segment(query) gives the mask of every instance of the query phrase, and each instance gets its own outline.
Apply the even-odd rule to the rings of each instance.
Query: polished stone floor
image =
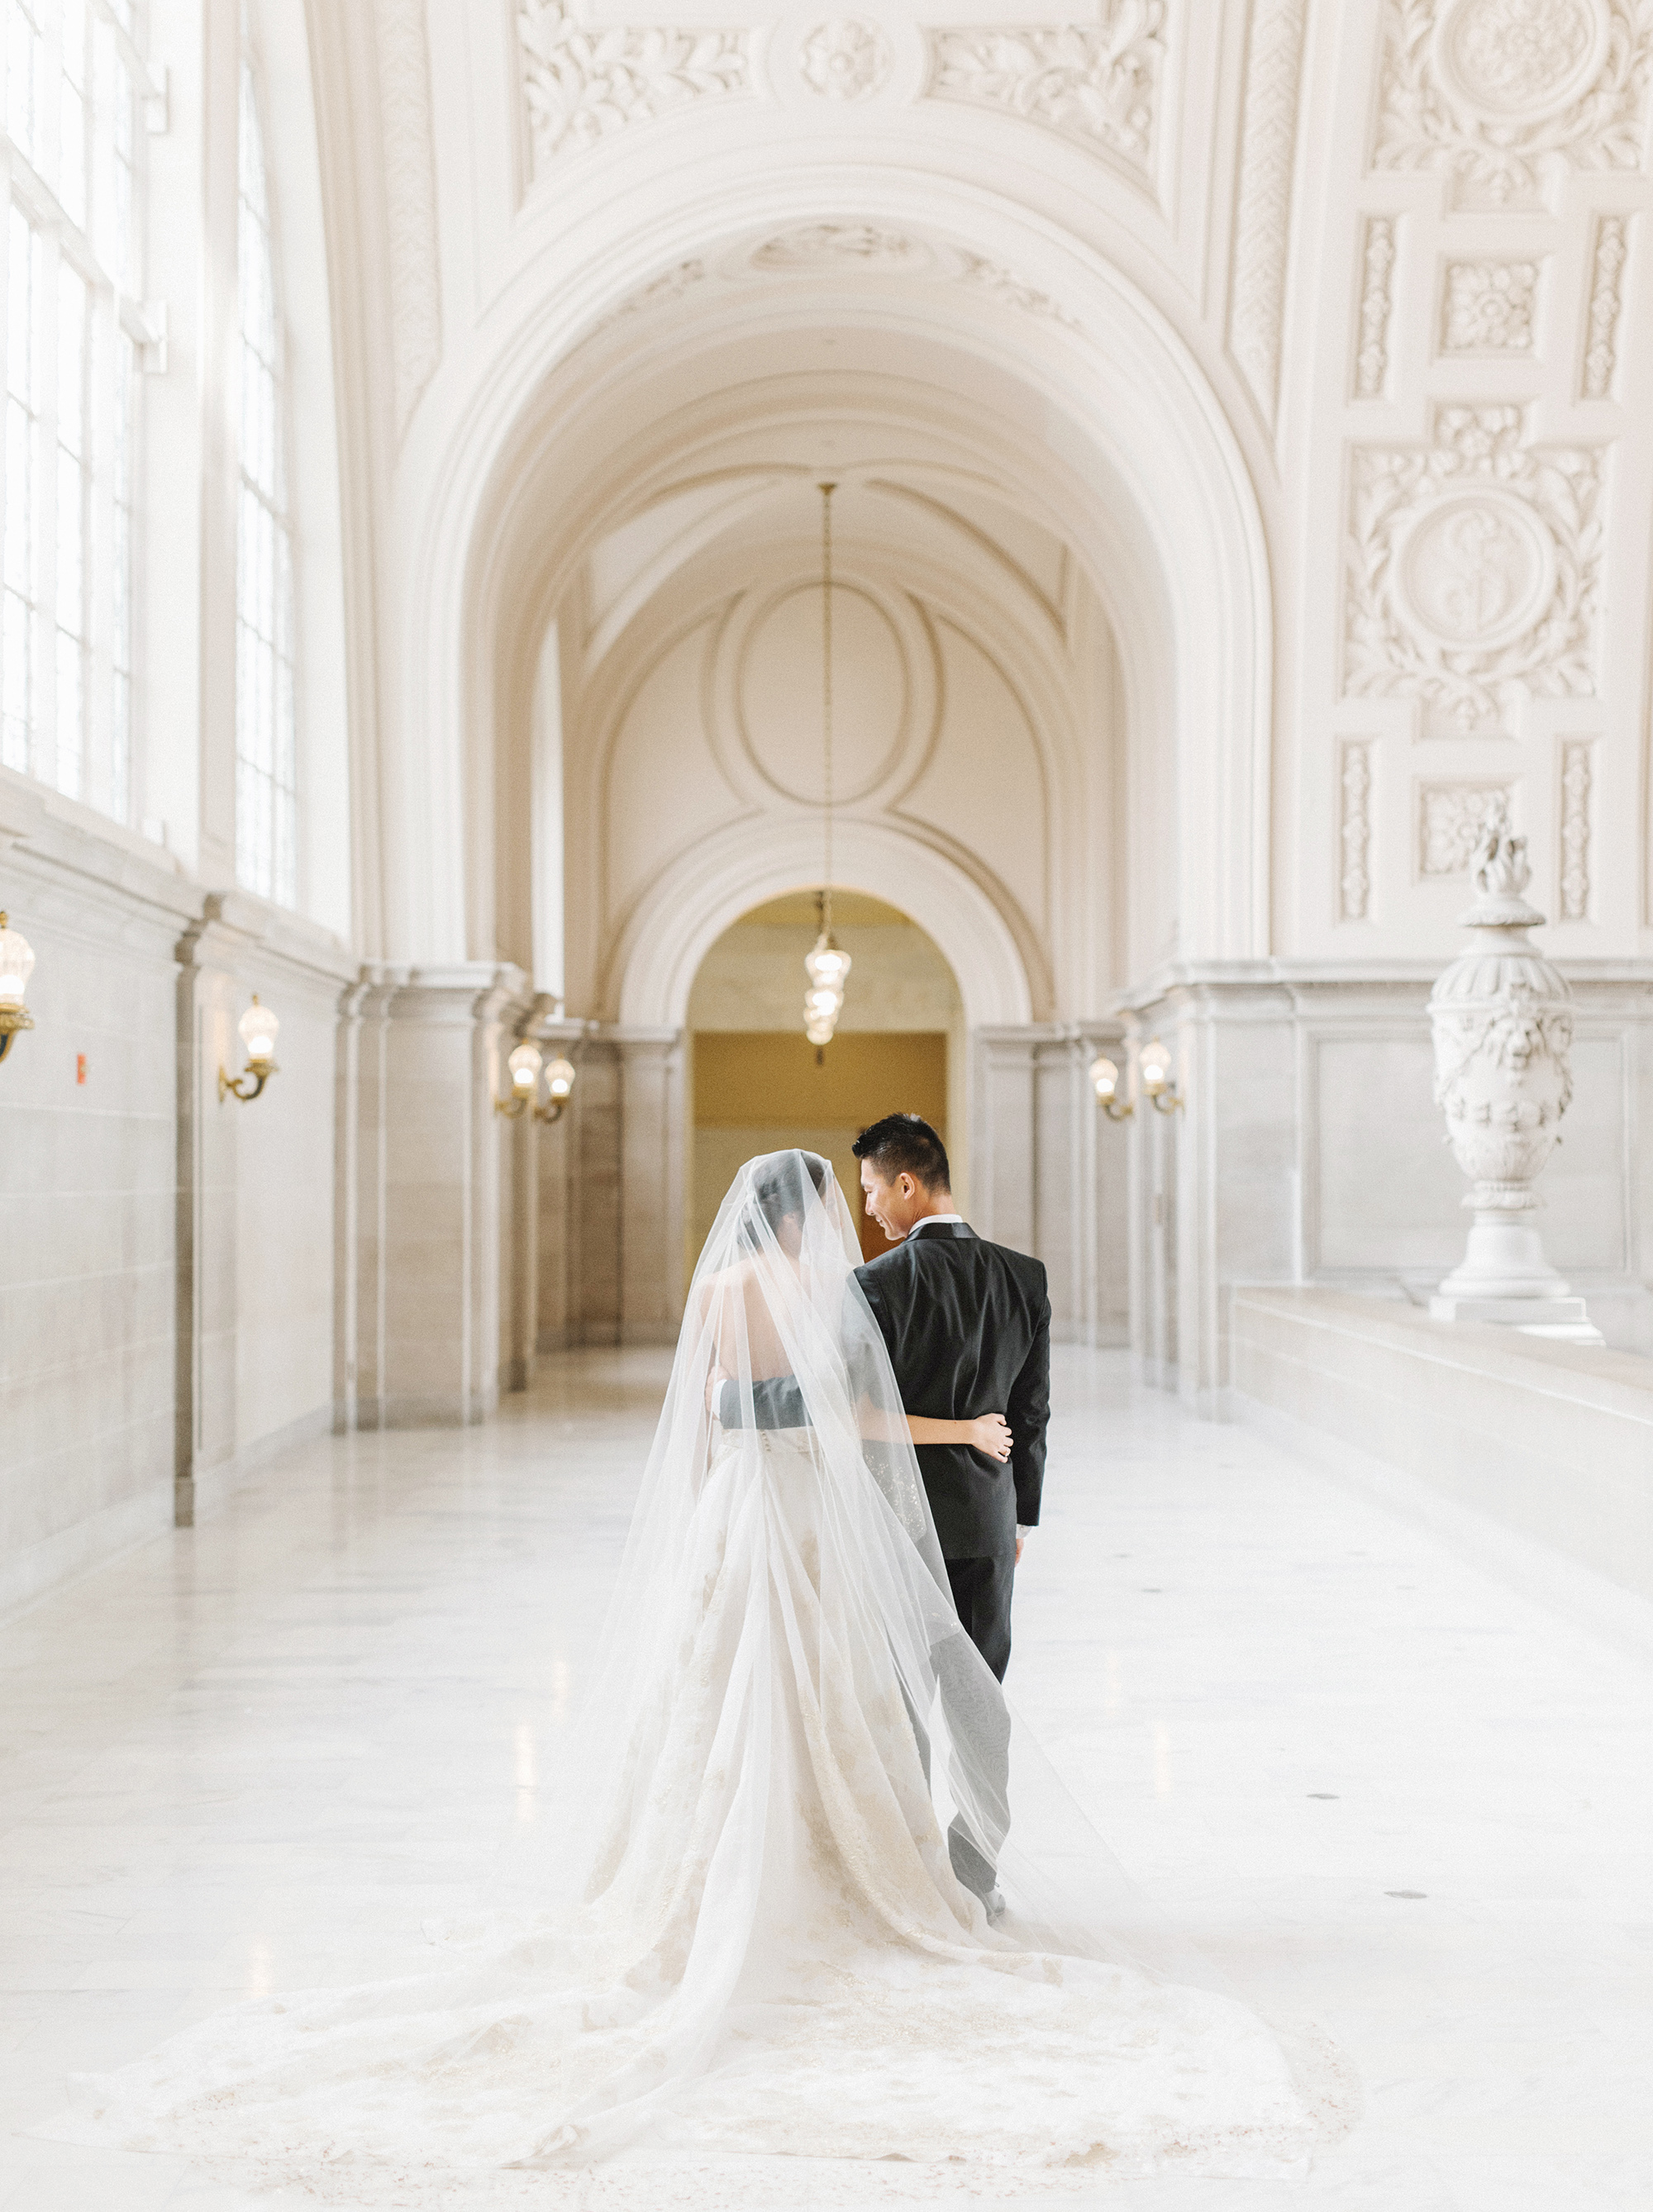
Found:
[[[1119,1355],[1060,1354],[1047,1517],[1018,1583],[1012,1689],[1133,1875],[1273,2017],[1318,2021],[1361,2079],[1364,2117],[1301,2184],[1132,2181],[1067,2199],[1139,2212],[1258,2212],[1290,2204],[1352,2212],[1584,2212],[1653,2206],[1649,2084],[1653,2079],[1653,1666],[1624,1601],[1593,1611],[1581,1580],[1482,1541],[1476,1523],[1423,1510],[1409,1486],[1376,1492],[1248,1429],[1195,1424],[1164,1397],[1130,1388]],[[0,1628],[0,2212],[228,2212],[252,2200],[178,2160],[75,2148],[27,2132],[59,2105],[64,2072],[115,2063],[231,1996],[397,1972],[428,1962],[422,1923],[466,1911],[501,1849],[545,1805],[665,1368],[660,1354],[571,1354],[486,1430],[320,1441],[266,1468],[195,1531],[150,1543]],[[806,2171],[751,2182],[724,2175],[657,2175],[645,2202],[714,2211],[823,2202]],[[866,2175],[869,2207],[915,2189],[896,2166]],[[599,2187],[507,2201],[599,2207],[617,2201]]]

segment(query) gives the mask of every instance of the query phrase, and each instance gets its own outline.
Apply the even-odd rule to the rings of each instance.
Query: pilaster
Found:
[[[347,1359],[341,1395],[347,1418],[365,1427],[473,1423],[493,1412],[513,1355],[513,1218],[525,1211],[526,1190],[514,1176],[517,1131],[492,1105],[507,1089],[503,1060],[533,1000],[522,972],[510,966],[473,963],[438,969],[369,968],[359,1002],[354,1098],[346,1101],[358,1157],[356,1243],[345,1262],[354,1272],[354,1373]]]

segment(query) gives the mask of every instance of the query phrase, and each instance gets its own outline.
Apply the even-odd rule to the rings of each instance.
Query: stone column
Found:
[[[361,1030],[347,1114],[354,1118],[359,1188],[354,1268],[355,1341],[343,1392],[360,1425],[375,1427],[473,1422],[493,1412],[511,1355],[508,1322],[514,1266],[506,1242],[515,1231],[504,1215],[515,1127],[492,1106],[507,1088],[503,1061],[532,1002],[524,976],[514,967],[467,963],[450,969],[370,969],[356,1015]]]
[[[533,1214],[532,1237],[525,1238],[524,1265],[532,1280],[523,1285],[522,1296],[532,1300],[532,1314],[524,1317],[523,1332],[528,1348],[536,1353],[552,1352],[581,1339],[571,1322],[577,1310],[572,1257],[575,1232],[576,1164],[581,1127],[595,1093],[604,1089],[600,1061],[587,1051],[587,1024],[556,1017],[537,1018],[528,1031],[547,1058],[568,1057],[577,1069],[575,1086],[556,1121],[536,1123],[524,1206]]]
[[[1474,1186],[1463,1202],[1474,1213],[1465,1261],[1442,1284],[1430,1307],[1436,1318],[1486,1322],[1596,1346],[1604,1340],[1567,1284],[1546,1261],[1533,1213],[1542,1203],[1533,1187],[1557,1143],[1571,1094],[1572,1007],[1566,981],[1530,942],[1528,931],[1545,920],[1522,896],[1530,876],[1523,838],[1513,836],[1501,800],[1488,815],[1474,860],[1475,902],[1460,920],[1479,939],[1439,977],[1429,1002],[1436,1057],[1436,1101],[1444,1110],[1455,1158]]]
[[[1036,1251],[1036,1159],[1035,1055],[1038,1044],[1060,1038],[1062,1030],[1049,1024],[977,1030],[972,1036],[975,1063],[971,1133],[972,1220],[980,1235],[1029,1254]]]
[[[614,1031],[621,1062],[621,1340],[628,1343],[675,1343],[682,1316],[685,1288],[684,1247],[686,1151],[683,1032],[665,1030]]]

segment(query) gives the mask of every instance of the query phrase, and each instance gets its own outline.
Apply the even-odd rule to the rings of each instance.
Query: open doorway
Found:
[[[862,1208],[853,1142],[860,1127],[891,1111],[915,1111],[949,1139],[951,1095],[963,1066],[963,1005],[951,969],[931,939],[898,909],[867,896],[842,893],[834,901],[835,934],[854,962],[838,1033],[819,1055],[803,1036],[804,959],[817,928],[813,895],[799,894],[752,909],[714,944],[700,969],[689,1005],[693,1058],[693,1125],[689,1260],[691,1268],[734,1174],[744,1161],[761,1152],[798,1145],[828,1157],[848,1200],[867,1258],[890,1248]]]

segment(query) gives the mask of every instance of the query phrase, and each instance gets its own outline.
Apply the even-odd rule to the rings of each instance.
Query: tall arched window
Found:
[[[0,464],[0,510],[3,511],[3,583],[0,589],[0,760],[124,821],[131,811],[134,405],[138,349],[151,340],[140,301],[141,100],[155,96],[144,62],[143,0],[5,0],[6,222],[0,234],[6,424]]]
[[[241,884],[267,898],[292,906],[297,900],[297,813],[293,538],[288,500],[285,440],[284,336],[277,285],[267,170],[256,81],[251,63],[243,58],[240,83],[239,264],[240,352],[240,465],[238,526],[236,794],[237,876]]]

